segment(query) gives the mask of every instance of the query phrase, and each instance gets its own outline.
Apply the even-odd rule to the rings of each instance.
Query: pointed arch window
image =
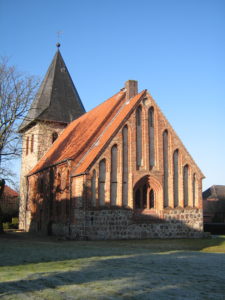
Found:
[[[155,163],[155,158],[154,136],[154,109],[155,108],[151,107],[150,108],[148,111],[148,125],[149,143],[149,164],[151,170],[154,167]]]
[[[91,180],[91,193],[92,205],[95,206],[96,206],[96,170],[93,170],[93,174]]]
[[[31,137],[31,153],[33,153],[34,145],[34,134],[32,134]]]
[[[163,133],[163,166],[164,172],[163,189],[164,207],[168,207],[168,173],[168,132],[166,129]]]
[[[127,125],[123,127],[122,134],[122,157],[123,161],[122,170],[122,202],[123,206],[127,206],[128,204],[128,129]]]
[[[70,174],[69,170],[67,170],[66,179],[66,189],[67,193],[66,206],[66,216],[68,217],[70,214],[70,206],[69,193],[68,195],[70,188],[69,189],[70,181]]]
[[[196,207],[196,174],[195,173],[193,174],[192,185],[193,199],[193,207]]]
[[[99,205],[104,205],[105,203],[105,187],[106,171],[106,160],[104,159],[100,161],[99,166]]]
[[[114,145],[111,150],[111,165],[110,188],[110,199],[111,205],[115,206],[116,205],[117,195],[117,163],[118,157],[117,159],[118,153],[117,145]]]
[[[142,163],[142,110],[141,106],[139,106],[136,111],[136,161],[137,169],[139,169],[141,167]]]
[[[53,132],[52,135],[52,143],[56,142],[55,141],[58,137],[58,133],[57,132]]]
[[[29,136],[27,136],[26,141],[26,155],[28,155],[29,151]]]
[[[174,207],[177,207],[179,205],[179,201],[178,186],[178,157],[179,153],[178,149],[176,149],[173,154],[173,193],[174,203]]]
[[[188,165],[185,165],[183,168],[183,191],[184,203],[184,207],[187,207],[188,205],[188,198],[189,200],[188,190],[189,186],[188,188],[188,181],[189,169]]]

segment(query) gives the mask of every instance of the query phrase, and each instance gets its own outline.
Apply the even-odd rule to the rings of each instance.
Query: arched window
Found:
[[[122,160],[123,158],[122,167],[122,204],[125,206],[129,205],[128,204],[128,127],[126,126],[125,125],[122,131]]]
[[[34,145],[34,134],[32,134],[31,137],[31,153],[33,153]]]
[[[152,189],[150,190],[149,199],[149,208],[151,209],[155,207],[154,191],[153,189]]]
[[[193,174],[192,185],[193,199],[193,207],[197,206],[196,205],[196,174],[195,173]]]
[[[28,155],[29,149],[29,136],[27,136],[26,141],[26,155]]]
[[[174,151],[173,156],[173,189],[174,207],[177,207],[179,204],[178,187],[178,156],[179,152],[178,149]]]
[[[94,169],[93,174],[91,180],[91,193],[92,205],[95,206],[96,206],[96,172]]]
[[[151,170],[153,168],[155,164],[154,141],[154,109],[155,108],[151,107],[148,112],[148,120],[149,138],[149,164]]]
[[[99,166],[99,203],[100,205],[104,205],[105,203],[105,186],[106,170],[106,163],[105,159],[104,159],[100,161]]]
[[[115,206],[116,205],[117,195],[117,151],[118,153],[117,145],[114,145],[111,150],[111,165],[110,188],[110,199],[111,205]]]
[[[57,132],[53,132],[52,135],[52,143],[54,143],[54,142],[58,137],[58,133]]]
[[[188,165],[185,165],[183,168],[183,189],[184,203],[184,207],[187,207],[188,205],[188,197],[189,199],[188,190],[188,175],[189,171],[188,169]]]
[[[70,213],[70,202],[69,198],[70,200],[69,194],[70,186],[69,188],[70,182],[70,177],[69,179],[70,174],[69,170],[67,170],[66,179],[66,189],[67,193],[66,206],[66,216],[68,217]]]
[[[139,106],[136,111],[136,160],[137,168],[138,170],[141,166],[142,162],[142,110],[141,106]]]
[[[135,209],[140,209],[141,207],[141,194],[140,189],[137,189],[135,193]]]
[[[164,178],[163,187],[164,187],[163,191],[164,203],[164,207],[168,207],[168,132],[166,129],[163,133],[163,160]]]
[[[61,191],[61,183],[62,185],[61,175],[59,172],[57,175],[57,185],[56,190],[57,192]]]

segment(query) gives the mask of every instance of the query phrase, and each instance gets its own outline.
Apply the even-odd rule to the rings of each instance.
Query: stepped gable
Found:
[[[75,173],[84,172],[88,167],[114,133],[123,122],[127,115],[131,112],[135,105],[142,97],[145,93],[145,90],[134,97],[130,101],[126,102],[126,92],[122,90],[89,112],[74,121],[69,125],[55,142],[49,150],[32,170],[29,175],[40,171],[45,168],[70,159],[73,160],[76,166]]]
[[[19,132],[22,132],[32,123],[38,120],[65,123],[65,124],[69,123],[75,119],[78,118],[85,113],[85,110],[78,93],[74,85],[64,61],[59,50],[57,51],[42,83],[31,106],[27,115],[22,123],[19,128]]]

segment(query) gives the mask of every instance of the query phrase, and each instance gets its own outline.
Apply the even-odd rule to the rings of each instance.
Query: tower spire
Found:
[[[58,42],[56,45],[58,49],[55,55],[43,81],[34,100],[28,113],[26,117],[22,123],[19,129],[20,132],[26,129],[25,128],[38,120],[47,121],[58,122],[67,124],[84,114],[85,110],[81,100],[72,80],[69,73],[64,61],[59,50],[60,45]]]

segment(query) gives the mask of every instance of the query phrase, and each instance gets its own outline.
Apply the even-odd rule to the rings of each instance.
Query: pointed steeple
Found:
[[[74,85],[64,61],[59,50],[59,44],[57,44],[58,49],[49,67],[45,77],[31,106],[27,115],[20,126],[19,132],[25,131],[23,130],[32,123],[38,120],[57,122],[64,123],[69,123],[80,116],[85,113],[85,110],[78,93]]]

